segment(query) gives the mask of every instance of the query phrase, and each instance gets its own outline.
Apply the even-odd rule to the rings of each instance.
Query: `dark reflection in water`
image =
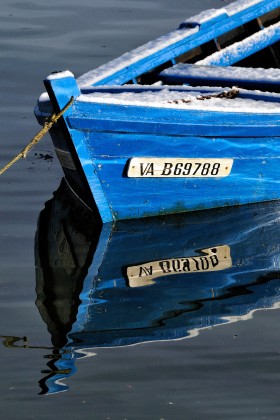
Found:
[[[280,202],[274,202],[157,218],[109,223],[102,226],[98,217],[78,200],[63,180],[59,188],[40,214],[35,242],[37,307],[50,332],[54,349],[52,354],[46,356],[49,361],[40,384],[43,393],[55,393],[69,389],[63,381],[76,371],[75,360],[82,357],[95,355],[98,347],[125,346],[149,341],[182,339],[196,335],[200,329],[248,318],[256,310],[277,307],[280,298],[279,245],[280,226],[279,219]]]

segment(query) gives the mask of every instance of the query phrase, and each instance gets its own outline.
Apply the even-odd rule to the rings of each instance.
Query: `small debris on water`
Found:
[[[40,159],[42,159],[48,161],[52,161],[53,159],[53,155],[48,153],[35,153],[36,154],[34,155]]]

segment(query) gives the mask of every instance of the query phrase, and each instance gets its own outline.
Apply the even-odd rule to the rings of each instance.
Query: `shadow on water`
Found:
[[[36,304],[52,338],[52,353],[45,356],[48,361],[40,383],[42,394],[60,392],[69,389],[63,381],[76,372],[75,360],[84,357],[95,356],[99,347],[117,347],[158,340],[173,340],[196,336],[201,329],[221,324],[250,318],[255,310],[278,307],[280,300],[279,238],[280,234],[280,201],[165,217],[126,221],[102,225],[99,218],[76,197],[63,180],[53,199],[47,202],[39,217],[35,243],[36,277]],[[6,347],[29,347],[25,337],[3,337]]]

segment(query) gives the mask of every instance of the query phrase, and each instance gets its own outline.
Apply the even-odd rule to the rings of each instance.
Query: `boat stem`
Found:
[[[44,136],[66,111],[67,111],[74,101],[74,97],[73,96],[61,111],[57,114],[53,113],[45,122],[43,128],[36,134],[25,148],[1,169],[0,170],[0,176],[16,162],[20,159],[22,158],[26,158],[26,157],[29,152]]]

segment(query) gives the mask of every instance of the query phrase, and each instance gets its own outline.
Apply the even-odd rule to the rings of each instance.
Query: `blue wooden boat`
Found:
[[[254,311],[279,307],[280,293],[279,237],[280,233],[280,202],[276,201],[190,213],[101,224],[100,219],[75,197],[64,182],[40,215],[35,245],[37,307],[50,332],[55,349],[48,363],[49,370],[41,382],[43,392],[51,393],[66,390],[68,386],[63,382],[76,371],[75,361],[81,357],[98,355],[98,348],[107,347],[111,348],[165,340],[176,340],[193,337],[206,328],[250,318]]]
[[[76,193],[93,208],[97,208],[103,222],[183,212],[280,199],[279,131],[280,113],[279,65],[280,61],[280,0],[240,0],[221,9],[207,11],[182,23],[178,29],[76,79],[69,71],[51,74],[45,82],[48,95],[42,94],[35,113],[40,122],[50,113],[50,105],[57,114],[74,97],[74,102],[61,119],[58,126],[50,132],[67,180]]]

